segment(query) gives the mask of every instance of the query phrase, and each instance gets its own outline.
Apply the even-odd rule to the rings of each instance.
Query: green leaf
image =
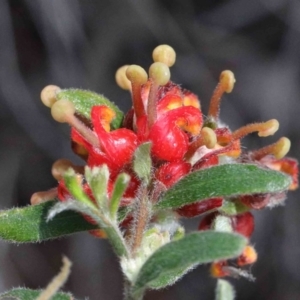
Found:
[[[19,300],[34,300],[39,296],[42,291],[43,290],[35,290],[23,288],[17,288],[10,291],[4,293],[0,295],[0,300],[10,300],[14,299]],[[68,293],[58,292],[56,295],[51,298],[51,300],[75,300],[73,296],[72,295]]]
[[[113,103],[103,96],[90,91],[77,89],[65,89],[60,91],[57,95],[58,100],[62,99],[66,99],[70,101],[75,105],[75,109],[77,113],[84,116],[86,119],[91,120],[90,112],[91,114],[91,108],[96,105],[105,105],[111,108],[116,114],[115,118],[111,124],[112,129],[116,129],[121,127],[122,122],[123,118],[123,114],[121,110]]]
[[[118,218],[117,219],[118,223],[120,223],[125,220],[126,217],[133,211],[133,207],[131,206],[122,206],[124,207],[119,207],[119,209],[117,215]]]
[[[234,288],[228,281],[221,279],[219,279],[217,283],[216,291],[215,300],[234,300],[235,298],[235,292]]]
[[[247,240],[240,235],[224,232],[207,231],[203,232],[197,232],[186,235],[179,240],[171,242],[160,248],[148,259],[142,267],[133,286],[132,291],[133,295],[140,295],[147,287],[162,288],[174,282],[191,268],[198,264],[212,262],[216,260],[227,259],[235,257],[239,255],[245,247]]]
[[[71,211],[66,211],[58,215],[48,222],[46,220],[49,211],[57,201],[49,201],[47,202],[33,206],[29,206],[22,208],[17,208],[6,210],[0,212],[0,238],[13,242],[38,242],[59,237],[77,232],[97,229],[97,227],[89,223],[78,213]]]
[[[92,167],[94,168],[86,167],[85,170],[85,177],[90,187],[97,202],[99,208],[101,208],[105,212],[108,208],[108,204],[107,193],[109,177],[109,171],[108,166],[105,164],[99,167]]]
[[[151,149],[151,144],[152,143],[148,142],[139,146],[134,153],[133,168],[138,177],[142,180],[145,180],[147,184],[150,180],[151,170],[151,163],[152,165],[150,153]]]
[[[261,168],[255,165],[249,164],[225,164],[194,172],[184,177],[166,192],[156,206],[157,209],[174,208],[178,208],[186,204],[194,203],[193,202],[215,197],[229,197],[241,195],[260,193],[273,193],[282,191],[287,189],[291,182],[291,178],[288,176],[280,172]]]
[[[118,215],[118,211],[121,200],[121,198],[125,191],[128,185],[130,180],[130,176],[129,175],[125,173],[120,173],[122,174],[119,174],[115,182],[114,187],[111,198],[110,205],[110,211],[111,217],[113,220],[117,219]]]
[[[75,200],[79,201],[88,207],[94,209],[96,209],[96,205],[94,203],[84,191],[82,186],[80,182],[79,183],[77,175],[75,172],[72,168],[69,168],[64,174],[64,181],[66,186],[68,190],[74,198]]]
[[[184,267],[169,271],[161,275],[156,279],[155,279],[148,284],[148,287],[151,289],[156,289],[156,290],[164,288],[168,286],[172,285],[181,278],[187,273],[195,266],[193,265],[192,265],[188,267]]]

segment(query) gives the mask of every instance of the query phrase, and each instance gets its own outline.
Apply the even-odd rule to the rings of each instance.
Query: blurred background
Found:
[[[87,89],[103,94],[126,111],[130,106],[130,96],[115,85],[114,75],[117,68],[125,64],[139,64],[147,69],[151,62],[151,52],[158,44],[170,44],[177,51],[177,61],[172,70],[172,80],[199,95],[204,113],[207,111],[210,97],[222,70],[229,69],[235,73],[237,81],[234,91],[222,100],[221,119],[233,129],[247,123],[277,118],[282,126],[275,138],[260,139],[255,135],[244,138],[243,145],[250,149],[269,144],[282,136],[288,136],[292,142],[291,156],[299,158],[300,142],[300,87],[299,83],[300,59],[300,2],[296,0],[201,0],[142,0],[103,0],[99,1],[81,0],[0,0],[0,188],[1,194],[0,209],[28,205],[31,193],[51,188],[57,184],[50,174],[52,162],[61,157],[80,162],[71,152],[68,126],[56,123],[51,117],[49,110],[41,104],[39,96],[43,87],[49,84],[55,84],[65,88],[72,87]],[[122,298],[122,277],[117,260],[106,240],[97,240],[84,232],[60,240],[31,245],[8,244],[0,241],[0,292],[19,286],[34,288],[45,287],[60,268],[62,254],[66,254],[73,262],[72,273],[64,289],[72,291],[77,299],[89,299],[116,300]],[[300,299],[300,217],[299,191],[289,193],[287,205],[269,210],[255,212],[256,228],[252,240],[259,254],[259,261],[251,268],[257,282],[249,282],[244,279],[232,280],[237,289],[238,299]],[[175,285],[162,291],[148,293],[145,299],[213,299],[215,280],[208,276],[208,266],[200,266]]]

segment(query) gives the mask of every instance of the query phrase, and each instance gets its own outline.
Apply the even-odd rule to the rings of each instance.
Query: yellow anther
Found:
[[[231,93],[234,87],[236,80],[232,71],[226,70],[221,73],[219,81],[222,86],[224,91],[227,93]]]
[[[73,167],[73,166],[72,162],[66,159],[60,159],[56,161],[52,166],[51,172],[53,177],[57,180],[61,180],[62,179],[65,172],[71,167]]]
[[[56,96],[59,91],[61,90],[58,86],[52,85],[47,85],[41,92],[41,96],[40,94],[41,100],[45,106],[49,107],[53,107],[52,106],[57,100]]]
[[[262,137],[266,137],[274,134],[279,128],[279,123],[276,119],[272,119],[266,122],[261,125],[261,128],[258,132],[258,136]]]
[[[240,139],[249,134],[254,132],[258,132],[258,136],[262,137],[266,137],[272,135],[278,130],[279,126],[279,122],[275,119],[268,120],[270,121],[259,123],[254,123],[246,125],[238,129],[232,133],[232,139],[235,140]]]
[[[203,127],[200,134],[204,145],[208,148],[210,149],[214,148],[217,142],[217,138],[215,133],[211,128],[207,127]]]
[[[126,71],[129,66],[130,65],[125,65],[121,67],[116,71],[115,78],[116,82],[118,85],[120,87],[125,90],[131,90],[131,81],[127,78],[126,73]]]
[[[282,137],[275,143],[264,147],[253,152],[252,153],[252,159],[257,160],[259,160],[266,156],[271,154],[275,156],[276,159],[280,159],[284,157],[289,151],[290,149],[291,143],[289,139],[285,137]]]
[[[130,65],[126,70],[126,75],[128,79],[132,84],[136,84],[141,85],[146,83],[148,79],[148,76],[145,70],[141,67],[137,65]]]
[[[172,47],[168,45],[158,45],[153,51],[152,55],[154,62],[160,62],[165,64],[169,67],[171,67],[173,65],[174,65],[176,58],[176,53]]]
[[[58,122],[63,123],[68,122],[68,119],[71,117],[69,116],[73,116],[75,112],[75,108],[73,104],[73,103],[68,100],[64,99],[61,99],[53,104],[51,108],[51,113],[53,118]]]
[[[37,205],[44,202],[55,199],[56,196],[57,198],[57,189],[56,187],[47,191],[43,191],[34,193],[31,197],[30,201],[31,205]]]
[[[273,154],[276,158],[276,159],[280,159],[284,157],[289,151],[291,146],[291,143],[289,139],[285,137],[281,137],[274,145]]]
[[[229,71],[230,70],[226,70],[221,73],[219,80],[219,82],[215,89],[210,101],[209,111],[208,112],[208,116],[214,120],[217,120],[219,116],[220,105],[221,97],[223,96],[224,92],[229,93],[233,90],[234,84],[236,80],[235,79],[233,72]]]
[[[156,84],[163,86],[163,85],[167,84],[170,79],[170,71],[169,67],[165,64],[161,62],[156,62],[152,64],[149,69],[149,77],[153,79]]]

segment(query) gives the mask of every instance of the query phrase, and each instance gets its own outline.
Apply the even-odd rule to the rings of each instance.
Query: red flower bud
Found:
[[[210,167],[216,165],[218,165],[219,161],[218,154],[213,153],[215,152],[211,152],[203,156],[200,160],[195,163],[193,167],[193,171],[194,171]]]
[[[206,200],[197,202],[187,205],[184,206],[178,209],[177,208],[177,212],[180,216],[190,218],[194,217],[214,209],[221,207],[223,202],[223,198],[213,198]]]
[[[207,230],[211,229],[211,226],[214,220],[219,214],[218,212],[213,212],[207,215],[203,218],[202,219],[199,224],[198,229],[199,230]]]
[[[156,179],[160,181],[168,188],[172,186],[174,184],[181,178],[191,171],[191,164],[184,162],[172,162],[170,163],[166,163],[161,166],[155,173],[155,175]]]
[[[91,115],[95,131],[99,139],[101,149],[112,162],[120,168],[122,168],[125,164],[129,163],[135,150],[137,147],[137,137],[135,133],[130,130],[123,128],[118,129],[111,132],[107,132],[106,130],[109,126],[110,121],[112,120],[111,116],[114,112],[106,106],[94,106],[91,111]]]
[[[254,230],[254,219],[253,215],[249,212],[245,213],[230,217],[233,231],[234,231],[249,238],[252,234]],[[214,220],[220,213],[216,212],[213,212],[204,217],[201,221],[198,227],[198,230],[207,230],[211,229],[211,226]]]
[[[239,200],[244,204],[249,207],[253,209],[261,209],[265,207],[269,204],[271,195],[269,194],[256,194],[252,195],[244,195],[239,197]]]
[[[234,231],[249,238],[252,234],[254,230],[254,218],[251,212],[246,212],[241,214],[231,217],[232,225]]]

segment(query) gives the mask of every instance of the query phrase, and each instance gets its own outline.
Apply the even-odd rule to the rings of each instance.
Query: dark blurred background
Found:
[[[39,95],[42,88],[49,84],[87,89],[102,93],[125,110],[130,107],[130,95],[118,88],[114,80],[114,73],[119,66],[130,63],[140,64],[147,69],[151,62],[151,54],[154,47],[163,43],[171,44],[177,52],[177,61],[172,70],[172,79],[200,96],[204,114],[207,110],[210,97],[222,70],[230,69],[235,73],[237,81],[234,91],[223,99],[221,114],[222,120],[234,129],[246,123],[277,118],[282,126],[275,138],[260,139],[253,135],[244,139],[244,145],[250,149],[268,144],[283,136],[288,136],[292,141],[291,155],[299,158],[300,142],[300,91],[299,87],[300,55],[300,2],[296,0],[201,0],[162,0],[124,1],[110,0],[93,1],[87,0],[0,0],[0,173],[1,209],[27,205],[33,192],[50,188],[57,184],[50,174],[51,164],[57,159],[63,157],[79,161],[71,152],[68,126],[56,123],[51,117],[48,109],[40,102]],[[122,277],[117,260],[106,240],[98,240],[85,233],[81,233],[61,240],[32,245],[14,245],[0,242],[0,292],[18,286],[33,288],[44,287],[60,268],[62,254],[66,254],[74,263],[72,274],[64,289],[72,291],[78,299],[107,299],[116,300],[122,298]],[[233,280],[238,292],[237,299],[300,299],[300,214],[299,191],[290,193],[285,207],[255,212],[256,228],[252,240],[259,254],[259,260],[251,269],[257,281],[253,283],[243,279]],[[207,266],[200,266],[174,286],[159,292],[149,292],[145,299],[213,299],[215,280],[209,277]]]

